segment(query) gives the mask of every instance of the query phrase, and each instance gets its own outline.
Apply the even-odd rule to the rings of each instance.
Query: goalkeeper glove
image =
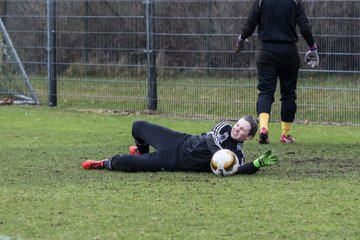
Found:
[[[268,150],[261,156],[255,160],[253,162],[254,166],[258,168],[265,166],[269,166],[274,165],[278,163],[278,159],[276,155],[271,152],[273,151],[269,150]]]
[[[309,51],[305,54],[304,61],[308,65],[312,68],[319,65],[319,57],[317,51],[317,46],[315,43],[313,46],[309,48]]]
[[[245,42],[246,43],[250,42],[249,41],[248,39],[242,39],[241,36],[240,34],[237,40],[236,48],[235,52],[238,53],[244,49]]]

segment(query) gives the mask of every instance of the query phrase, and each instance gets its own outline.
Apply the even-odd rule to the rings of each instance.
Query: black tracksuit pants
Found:
[[[177,170],[178,156],[179,147],[183,146],[184,139],[190,135],[183,133],[177,132],[167,128],[144,121],[134,121],[132,128],[132,134],[135,140],[141,155],[135,155],[125,154],[117,155],[109,159],[111,162],[111,166],[112,170],[132,172],[143,171],[173,171]],[[149,145],[153,147],[157,151],[149,153]]]
[[[261,113],[271,113],[271,107],[273,102],[277,84],[277,80],[279,77],[281,100],[281,120],[285,122],[293,122],[295,118],[295,114],[297,109],[296,100],[296,90],[298,73],[300,66],[300,59],[296,43],[283,43],[263,42],[261,47],[259,50],[256,64],[258,73],[258,85],[257,87],[259,91],[257,103],[257,111],[258,115]]]

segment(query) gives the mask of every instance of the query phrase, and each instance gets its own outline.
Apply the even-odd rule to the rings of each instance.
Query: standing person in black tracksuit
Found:
[[[297,108],[296,101],[296,93],[297,79],[300,66],[300,61],[297,46],[298,38],[296,30],[296,26],[298,26],[301,34],[309,47],[309,51],[305,55],[304,61],[312,68],[319,64],[319,58],[309,22],[305,14],[303,4],[301,0],[255,0],[252,8],[240,35],[237,44],[236,52],[240,52],[243,48],[245,43],[248,42],[247,38],[251,36],[257,25],[258,29],[258,38],[261,42],[256,64],[258,73],[258,87],[259,93],[257,103],[257,111],[260,122],[260,126],[259,143],[269,143],[269,137],[268,124],[277,83],[279,77],[281,96],[281,110],[282,132],[279,142],[286,143],[292,143],[296,141],[290,134],[291,127],[294,120]]]
[[[92,160],[87,160],[82,163],[83,169],[103,169],[128,172],[149,171],[182,171],[211,172],[210,163],[213,154],[220,149],[228,149],[234,152],[238,156],[240,166],[238,173],[249,174],[257,172],[261,166],[275,165],[278,161],[276,155],[268,152],[252,162],[245,164],[245,158],[242,147],[244,141],[252,139],[258,130],[257,120],[250,116],[243,116],[233,127],[227,122],[221,122],[214,127],[210,132],[197,135],[192,135],[185,133],[177,132],[167,128],[144,121],[134,121],[132,128],[132,135],[137,145],[130,147],[130,154],[122,154],[116,155],[108,159],[98,161]],[[149,151],[150,146],[154,148],[154,152]]]

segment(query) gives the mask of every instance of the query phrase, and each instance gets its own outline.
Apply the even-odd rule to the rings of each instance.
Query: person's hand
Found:
[[[247,39],[242,39],[241,36],[240,34],[237,40],[236,48],[235,52],[237,53],[241,52],[244,48],[245,43],[247,43],[250,41]]]
[[[313,46],[309,48],[308,52],[306,53],[304,58],[304,62],[312,68],[319,65],[319,57],[317,51],[317,47],[315,43]]]
[[[265,166],[269,166],[274,165],[278,163],[278,159],[276,155],[270,150],[268,150],[262,155],[260,157],[253,161],[254,165],[255,166],[259,168]]]

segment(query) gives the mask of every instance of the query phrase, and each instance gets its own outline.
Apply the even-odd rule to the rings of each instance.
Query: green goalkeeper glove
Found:
[[[265,166],[269,166],[274,165],[278,163],[278,159],[276,155],[271,152],[273,151],[269,150],[268,150],[261,156],[253,161],[254,166],[258,168]]]

